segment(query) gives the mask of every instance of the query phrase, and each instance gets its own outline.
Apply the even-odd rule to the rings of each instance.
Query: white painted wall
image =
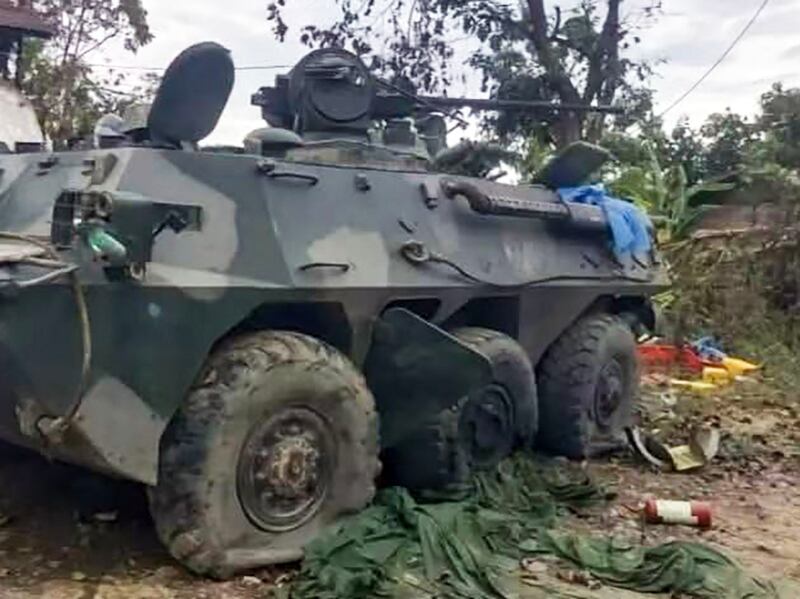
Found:
[[[13,152],[15,143],[19,142],[30,143],[43,143],[43,135],[32,106],[21,94],[11,82],[0,80],[0,142],[4,142]]]

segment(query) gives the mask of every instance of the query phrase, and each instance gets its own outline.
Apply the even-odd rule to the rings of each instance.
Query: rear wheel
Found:
[[[639,377],[634,336],[629,326],[618,316],[603,314],[588,316],[580,320],[561,335],[545,354],[538,368],[538,377],[540,388],[540,428],[538,438],[539,446],[551,452],[573,458],[582,458],[619,447],[624,441],[624,430],[631,422],[634,403],[638,392]]]
[[[244,569],[302,558],[302,547],[341,514],[361,509],[374,497],[374,479],[379,471],[377,421],[373,398],[355,367],[340,352],[309,336],[286,332],[258,332],[230,340],[211,356],[199,380],[162,439],[159,482],[150,492],[151,507],[158,534],[175,558],[197,573],[223,577]]]

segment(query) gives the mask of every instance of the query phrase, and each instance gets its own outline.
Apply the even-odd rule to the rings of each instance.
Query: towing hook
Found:
[[[401,254],[405,259],[414,264],[421,264],[430,261],[431,257],[430,251],[427,248],[422,242],[414,240],[410,240],[401,245]]]
[[[61,443],[71,423],[71,418],[47,414],[39,403],[30,398],[22,398],[15,407],[16,415],[20,432],[25,436],[50,445],[57,445]]]

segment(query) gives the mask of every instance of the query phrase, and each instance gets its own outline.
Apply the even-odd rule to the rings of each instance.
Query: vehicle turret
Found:
[[[443,121],[457,109],[468,108],[479,111],[522,111],[541,114],[556,111],[570,111],[616,113],[622,111],[620,107],[557,103],[537,100],[528,101],[424,96],[418,95],[409,81],[395,83],[381,79],[372,74],[360,58],[342,49],[328,48],[311,51],[288,74],[276,76],[275,86],[261,88],[252,97],[252,104],[261,107],[263,118],[270,126],[294,131],[309,142],[370,142],[408,152],[423,153],[432,158],[446,146],[447,128]]]

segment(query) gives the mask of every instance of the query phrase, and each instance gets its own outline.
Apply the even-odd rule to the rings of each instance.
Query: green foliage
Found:
[[[686,118],[679,120],[668,137],[664,136],[661,149],[665,157],[666,163],[672,165],[680,165],[683,169],[690,185],[706,178],[708,171],[706,155],[706,149],[703,142],[689,124]]]
[[[496,178],[492,175],[502,176],[506,172],[497,170],[504,164],[515,164],[518,156],[506,148],[493,143],[462,141],[457,145],[441,152],[435,157],[434,166],[437,171],[459,175],[483,178]]]
[[[534,179],[534,175],[555,155],[555,148],[550,144],[541,141],[535,137],[531,137],[522,144],[519,153],[519,158],[516,163],[516,167],[522,176],[522,180],[526,181],[530,181]]]
[[[769,170],[772,166],[793,169],[800,169],[800,89],[784,89],[780,84],[776,84],[762,96],[762,113],[751,119],[727,110],[710,115],[700,128],[692,128],[685,118],[678,121],[672,130],[667,133],[659,121],[645,120],[639,123],[638,132],[633,134],[612,131],[605,134],[601,141],[618,159],[622,165],[648,170],[651,162],[650,154],[644,147],[649,144],[663,167],[682,167],[689,186],[724,176],[734,175],[745,182],[748,172]],[[626,176],[635,178],[642,176],[632,172]]]
[[[722,341],[724,347],[733,355],[742,355],[765,364],[767,379],[780,390],[788,391],[793,402],[797,402],[797,390],[800,379],[800,289],[797,276],[800,271],[800,234],[797,228],[800,199],[800,183],[786,180],[786,201],[790,226],[733,237],[688,240],[666,248],[666,257],[671,266],[673,287],[672,300],[667,310],[667,318],[674,323],[677,337],[711,334]]]
[[[23,51],[23,90],[33,103],[44,132],[56,148],[63,148],[73,137],[90,134],[95,121],[104,113],[121,111],[135,99],[140,100],[152,92],[154,81],[152,77],[137,82],[135,87],[123,95],[117,89],[127,80],[126,75],[108,70],[104,76],[89,66],[92,56],[111,41],[121,42],[126,49],[133,52],[152,39],[141,0],[36,0],[32,6],[56,26],[55,37],[46,43],[39,41],[28,41]]]
[[[617,163],[602,174],[613,193],[630,199],[650,212],[658,226],[663,241],[681,239],[704,212],[722,196],[716,194],[729,191],[738,186],[750,189],[747,198],[754,203],[765,201],[781,203],[796,195],[797,161],[800,157],[800,90],[784,90],[778,83],[762,96],[763,113],[751,120],[728,110],[710,115],[700,129],[693,129],[685,119],[680,120],[670,133],[666,133],[659,121],[644,121],[637,136],[611,132],[605,135],[602,142],[617,158]]]
[[[476,46],[466,63],[482,74],[484,92],[501,99],[536,99],[588,104],[597,103],[609,104],[620,99],[628,102],[631,112],[619,122],[625,125],[651,107],[651,98],[645,82],[650,73],[650,64],[626,55],[630,47],[640,42],[639,31],[657,17],[660,2],[656,1],[621,15],[620,0],[585,0],[562,12],[558,5],[546,12],[543,0],[516,2],[489,0],[335,0],[341,15],[331,27],[320,27],[314,22],[300,26],[300,41],[312,47],[337,46],[352,49],[388,78],[401,77],[430,92],[446,90],[454,81],[455,40],[469,41]],[[505,114],[485,120],[486,129],[500,138],[535,138],[561,147],[582,137],[595,141],[614,121],[608,117],[564,111],[543,110],[537,114]],[[284,40],[291,27],[283,18],[287,0],[277,0],[268,4],[268,17],[278,39]]]
[[[776,162],[785,167],[800,169],[800,88],[784,89],[780,83],[776,83],[770,90],[762,95],[761,100],[762,114],[759,120],[761,128],[766,134],[767,155]]]
[[[754,123],[749,122],[747,118],[732,112],[729,109],[722,113],[715,113],[709,116],[699,131],[705,141],[705,172],[711,176],[728,174],[738,169],[746,163],[747,157],[760,138],[758,126]]]
[[[617,196],[631,200],[650,214],[657,228],[660,241],[667,242],[677,240],[685,237],[690,228],[707,209],[705,205],[698,205],[693,200],[701,193],[705,194],[728,191],[734,188],[734,184],[709,182],[691,185],[682,164],[674,164],[663,168],[652,141],[641,144],[641,149],[647,156],[647,163],[620,167],[606,174],[606,182],[611,192]]]
[[[666,165],[682,165],[689,184],[726,175],[761,169],[772,164],[791,169],[800,169],[800,89],[785,89],[778,83],[761,96],[762,113],[751,119],[727,110],[711,114],[699,129],[693,129],[685,119],[679,121],[669,134],[663,131],[660,123],[643,124],[641,136],[623,137],[623,141],[610,139],[612,149],[624,164],[642,165],[642,152],[636,150],[636,144],[645,139],[653,143],[660,161]],[[628,147],[621,152],[616,151],[622,145]]]

